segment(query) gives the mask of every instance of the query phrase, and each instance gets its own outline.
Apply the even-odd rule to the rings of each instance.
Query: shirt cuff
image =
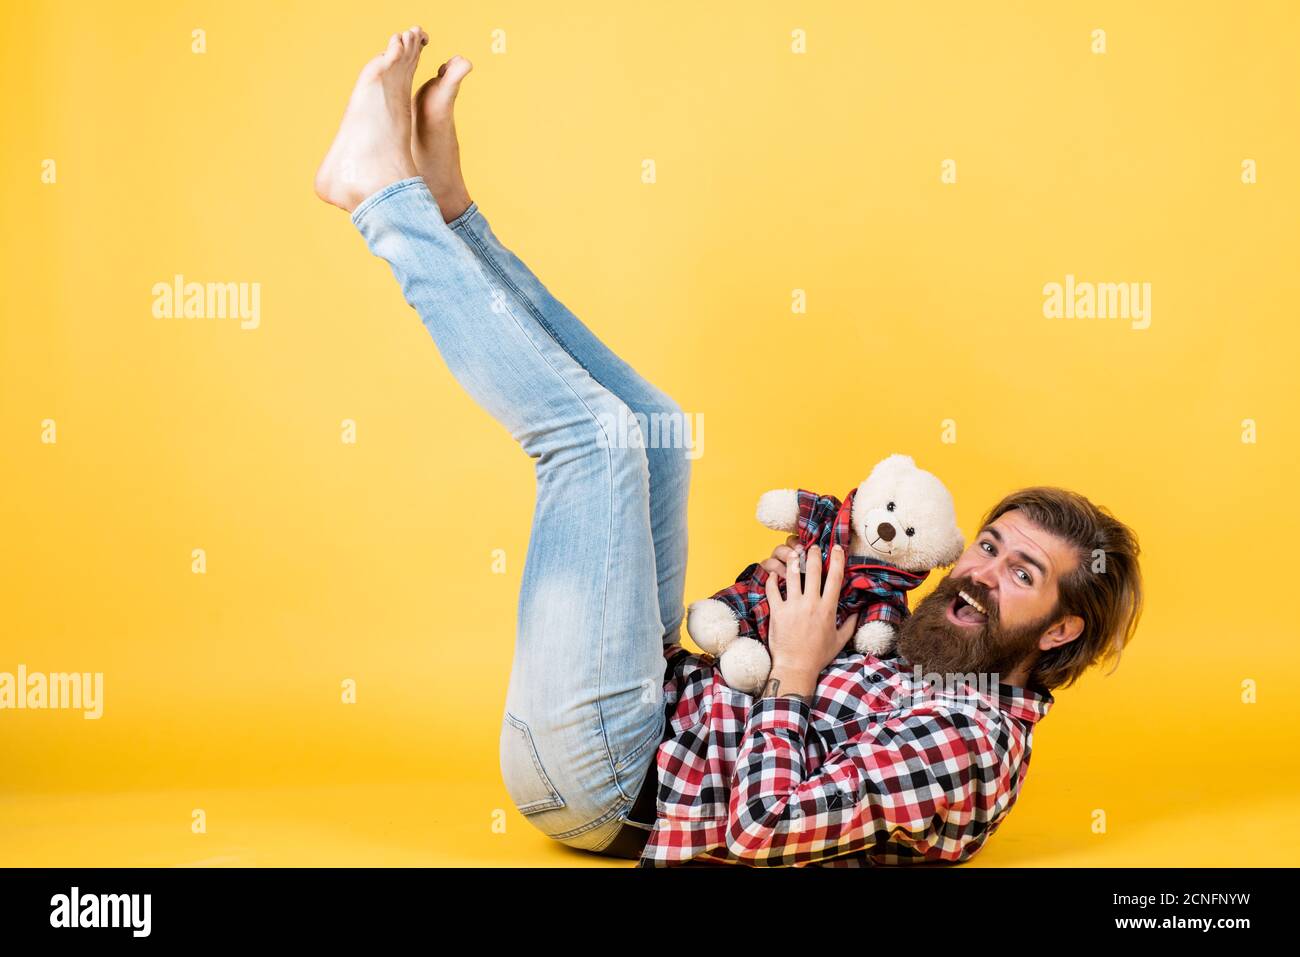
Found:
[[[751,705],[748,717],[749,730],[784,730],[792,732],[802,737],[806,732],[811,716],[811,705],[798,698],[783,696],[776,696],[756,699]]]

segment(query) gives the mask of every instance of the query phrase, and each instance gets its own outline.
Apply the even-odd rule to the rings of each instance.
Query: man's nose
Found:
[[[972,568],[967,575],[975,583],[991,591],[997,585],[997,572],[995,564],[991,562],[986,562]]]

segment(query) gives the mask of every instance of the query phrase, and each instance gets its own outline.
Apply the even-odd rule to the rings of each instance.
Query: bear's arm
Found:
[[[773,530],[791,532],[797,530],[799,515],[799,503],[797,489],[777,489],[765,493],[760,497],[756,511],[756,518],[763,525]]]

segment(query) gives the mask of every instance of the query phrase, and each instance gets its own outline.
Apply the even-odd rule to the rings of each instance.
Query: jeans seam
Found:
[[[472,201],[471,203],[463,213],[447,224],[449,228],[457,231],[461,231],[469,220],[478,212],[478,207],[476,202]]]
[[[591,849],[597,853],[603,852],[618,839],[624,828],[631,826],[646,831],[647,841],[650,832],[653,828],[631,820],[629,816],[635,804],[635,800],[627,800],[619,810],[619,816],[621,820],[620,827],[614,831],[609,840],[602,847]]]
[[[554,840],[563,841],[569,838],[585,833],[606,823],[610,820],[630,812],[634,802],[627,800],[623,800],[596,819],[572,830],[547,835]]]
[[[660,719],[656,724],[657,729],[632,749],[616,766],[620,770],[626,770],[633,760],[643,752],[651,742],[662,743],[662,736],[666,726],[666,719],[661,710]],[[652,769],[652,773],[657,772],[657,764]],[[631,796],[634,801],[636,794]],[[621,793],[622,787],[618,786]]]
[[[593,371],[575,353],[555,328],[548,322],[531,298],[525,294],[493,256],[480,237],[473,230],[466,230],[468,237],[480,251],[482,259],[491,265],[493,271],[498,277],[517,297],[525,306],[529,313],[547,333],[571,358],[600,384],[605,387],[596,377]]]
[[[554,786],[542,763],[531,734],[531,730],[523,720],[514,715],[507,709],[504,716],[508,723],[520,731],[524,740],[521,745],[527,748],[529,758],[538,777],[549,793],[549,797],[538,799],[516,808],[522,814],[533,813],[540,810],[563,808],[567,804]]]

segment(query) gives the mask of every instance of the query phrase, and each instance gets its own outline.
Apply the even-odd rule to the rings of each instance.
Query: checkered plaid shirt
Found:
[[[904,658],[864,656],[846,648],[821,674],[811,705],[790,697],[756,699],[725,684],[710,655],[691,652],[676,642],[665,646],[666,737],[657,750],[657,819],[637,867],[727,863],[754,866],[864,866],[966,861],[980,849],[1014,804],[1028,768],[1033,728],[1054,703],[1051,694],[1002,684],[990,689],[977,683],[933,689]]]

